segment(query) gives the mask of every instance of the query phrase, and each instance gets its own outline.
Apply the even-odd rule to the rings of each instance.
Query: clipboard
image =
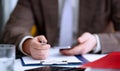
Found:
[[[55,66],[68,65],[80,65],[84,63],[80,62],[76,62],[66,63],[59,63],[47,64],[36,63],[32,64],[25,64],[24,60],[21,58],[21,62],[23,66]]]
[[[22,65],[25,66],[60,66],[63,65],[61,66],[65,65],[63,66],[68,65],[81,65],[85,63],[90,62],[81,55],[71,56],[65,56],[59,53],[59,49],[53,48],[51,48],[50,51],[51,52],[47,60],[35,60],[30,57],[26,56],[28,57],[22,57],[20,58],[21,60]]]

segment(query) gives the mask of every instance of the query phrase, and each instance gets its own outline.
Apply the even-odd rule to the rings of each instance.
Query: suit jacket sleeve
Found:
[[[18,45],[21,40],[24,36],[30,35],[30,31],[32,26],[34,23],[33,14],[31,10],[31,6],[29,2],[29,0],[19,0],[17,5],[10,17],[9,21],[7,23],[4,29],[4,32],[2,37],[3,39],[2,38],[1,43],[5,43],[9,44],[7,43],[11,44],[15,44],[17,48],[17,54],[18,52]]]
[[[110,15],[111,19],[111,20],[113,24],[115,32],[111,33],[108,33],[98,34],[101,42],[100,41],[102,49],[102,53],[108,53],[114,51],[120,51],[120,0],[110,0],[112,1],[111,4],[112,2],[111,7],[111,17]]]

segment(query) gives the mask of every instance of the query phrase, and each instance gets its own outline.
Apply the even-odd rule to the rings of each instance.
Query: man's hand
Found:
[[[42,60],[47,58],[49,54],[49,50],[51,46],[48,44],[47,45],[47,41],[45,37],[41,35],[42,36],[37,36],[31,39],[27,39],[23,44],[23,51],[25,52],[33,58],[35,59],[39,59]],[[45,43],[40,43],[40,41],[44,42]]]
[[[60,52],[65,55],[74,55],[85,54],[89,52],[94,49],[97,45],[96,37],[95,36],[91,34],[86,32],[87,33],[85,33],[81,36],[78,38],[78,43],[80,43],[76,46],[69,49],[61,49]]]

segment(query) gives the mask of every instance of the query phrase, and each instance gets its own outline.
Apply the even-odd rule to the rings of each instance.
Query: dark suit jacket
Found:
[[[59,33],[59,28],[58,5],[58,0],[19,0],[17,5],[15,9],[11,15],[9,20],[5,28],[5,31],[4,31],[2,43],[8,43],[15,44],[17,48],[18,46],[18,45],[23,37],[29,35],[30,35],[30,31],[33,24],[35,24],[37,27],[37,34],[35,35],[45,35],[48,40],[48,44],[49,43],[52,45],[56,45],[58,41]],[[79,12],[80,12],[78,16],[79,18],[78,28],[79,32],[78,31],[77,37],[78,37],[85,32],[89,32],[93,34],[98,34],[98,36],[99,36],[102,49],[102,53],[107,53],[113,51],[120,51],[120,0],[80,0]],[[114,30],[113,28],[114,26]]]

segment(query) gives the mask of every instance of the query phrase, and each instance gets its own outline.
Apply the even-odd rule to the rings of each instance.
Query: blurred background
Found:
[[[8,20],[11,13],[15,7],[18,0],[0,0],[0,39],[1,37],[4,26]]]

